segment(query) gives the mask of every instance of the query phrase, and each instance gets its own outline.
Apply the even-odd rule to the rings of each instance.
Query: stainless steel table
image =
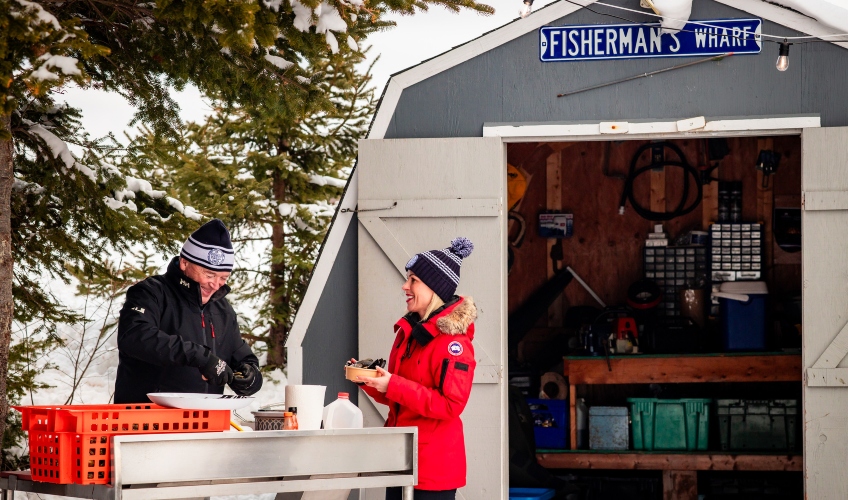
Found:
[[[403,488],[403,500],[412,500],[413,487],[417,480],[417,427],[322,430],[125,435],[112,437],[113,485],[60,485],[23,480],[14,476],[0,478],[1,500],[8,500],[8,492],[21,491],[98,500],[149,500],[205,497],[209,496],[388,487],[399,486]]]

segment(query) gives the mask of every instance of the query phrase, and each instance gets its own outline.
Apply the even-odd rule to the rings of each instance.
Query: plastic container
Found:
[[[363,428],[363,418],[361,410],[349,400],[349,394],[345,392],[339,392],[337,400],[324,407],[323,414],[324,429]]]
[[[277,430],[282,430],[284,422],[284,411],[277,411],[262,410],[251,412],[254,417],[254,430],[258,431]]]
[[[594,406],[589,408],[589,448],[593,450],[625,450],[629,449],[628,408],[621,407]]]
[[[546,488],[509,488],[509,500],[549,500],[553,498],[555,494],[555,490]]]
[[[797,449],[798,425],[798,400],[743,400],[721,399],[716,401],[721,450],[746,451],[793,451]]]
[[[633,450],[706,450],[708,446],[709,412],[710,399],[677,399],[627,398],[631,410]]]
[[[289,411],[284,412],[283,430],[298,430],[298,425],[293,413]]]
[[[295,429],[299,428],[298,420],[297,415],[297,408],[295,407],[289,407],[287,410],[293,414],[292,418],[293,418]]]
[[[719,298],[723,345],[724,351],[758,351],[766,349],[766,303],[768,292],[766,283],[761,281],[738,281],[722,283],[719,292],[712,295]]]
[[[589,441],[589,411],[584,398],[578,398],[576,403],[577,431],[577,449],[588,449]]]
[[[527,403],[533,415],[534,423],[534,436],[537,449],[566,449],[568,444],[568,414],[565,400],[534,399],[527,399]]]
[[[230,410],[189,410],[166,408],[152,404],[126,405],[29,406],[15,406],[22,414],[22,427],[28,434],[32,478],[36,481],[60,484],[109,484],[111,480],[111,438],[115,435],[184,432],[203,432],[224,431],[229,428]]]

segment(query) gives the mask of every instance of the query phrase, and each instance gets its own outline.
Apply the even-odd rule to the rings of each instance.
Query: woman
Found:
[[[389,358],[388,371],[378,368],[378,377],[359,377],[364,389],[375,401],[390,406],[386,427],[418,426],[418,483],[415,487],[415,500],[454,500],[457,489],[466,484],[466,461],[463,428],[460,416],[468,400],[476,364],[472,344],[476,308],[471,298],[455,296],[462,260],[471,254],[474,244],[462,237],[453,240],[449,248],[424,252],[414,255],[406,265],[407,279],[402,288],[405,294],[408,312],[394,325],[396,336]],[[388,488],[386,500],[400,500],[401,488]]]

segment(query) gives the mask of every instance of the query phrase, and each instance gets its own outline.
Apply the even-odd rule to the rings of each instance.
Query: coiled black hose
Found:
[[[703,194],[700,172],[688,163],[682,151],[675,144],[668,142],[646,143],[637,150],[633,157],[621,196],[619,212],[623,215],[626,202],[629,201],[635,212],[643,218],[652,221],[666,221],[683,216],[691,212],[701,203]],[[638,176],[653,169],[667,166],[683,168],[686,175],[684,180],[683,191],[680,201],[676,208],[670,212],[657,212],[649,210],[638,204],[633,193],[633,183]],[[679,161],[666,160],[659,162],[655,162],[640,168],[635,167],[644,150],[658,146],[668,147],[678,155]],[[690,175],[694,181],[696,192],[695,200],[689,205],[685,205],[689,198],[690,183],[689,179]]]

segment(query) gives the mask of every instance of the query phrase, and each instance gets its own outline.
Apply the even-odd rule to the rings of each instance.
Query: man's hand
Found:
[[[251,395],[257,391],[253,389],[256,384],[257,378],[261,377],[259,370],[259,367],[251,363],[242,363],[236,369],[232,380],[229,384],[233,391],[240,395]]]
[[[223,386],[232,382],[234,375],[232,369],[227,365],[225,361],[210,353],[208,360],[200,369],[203,376],[210,384],[217,386]]]
[[[389,381],[392,375],[381,367],[377,366],[376,369],[378,373],[378,377],[368,377],[356,376],[357,380],[366,385],[373,388],[382,393],[386,393],[389,383]]]

